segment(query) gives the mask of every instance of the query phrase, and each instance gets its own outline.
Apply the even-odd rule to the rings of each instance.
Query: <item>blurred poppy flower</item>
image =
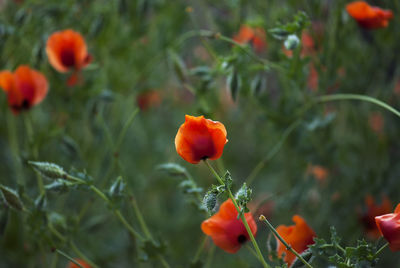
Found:
[[[73,73],[68,80],[67,83],[69,86],[73,86],[78,82],[79,78],[79,74],[80,70],[86,66],[91,62],[92,58],[90,54],[88,54],[86,44],[81,34],[70,29],[67,30],[55,32],[48,38],[46,46],[46,51],[50,64],[58,71],[64,73],[64,72],[73,71]]]
[[[350,16],[354,18],[362,28],[371,29],[382,28],[387,27],[389,20],[393,18],[393,14],[391,10],[385,10],[378,7],[371,6],[364,1],[357,1],[347,4],[346,9]]]
[[[14,73],[7,71],[0,71],[0,86],[6,93],[8,97],[8,102],[9,106],[15,114],[19,113],[22,110],[26,110],[40,103],[44,99],[47,94],[48,90],[48,82],[43,74],[25,65],[21,65],[16,69]]]
[[[265,32],[263,28],[259,27],[252,28],[252,27],[246,25],[242,25],[239,30],[239,33],[234,36],[233,40],[240,44],[242,44],[251,43],[257,53],[260,53],[264,51],[266,47],[266,36]]]
[[[377,203],[376,205],[375,199],[370,195],[368,195],[365,199],[366,209],[362,215],[361,217],[361,221],[367,233],[367,236],[371,238],[372,239],[377,239],[381,236],[379,230],[376,225],[375,221],[375,217],[381,215],[389,213],[392,211],[392,206],[391,202],[386,196],[382,199],[382,203],[378,205]]]
[[[178,154],[185,160],[193,164],[196,164],[208,158],[214,160],[221,157],[224,147],[228,140],[226,139],[227,133],[224,125],[220,122],[207,119],[202,116],[197,117],[186,115],[185,118],[185,123],[181,125],[175,138],[175,144]]]
[[[313,63],[310,63],[309,66],[309,73],[307,81],[307,86],[314,92],[316,92],[318,90],[318,86],[319,76],[318,72],[315,67]]]
[[[375,217],[376,224],[380,232],[385,239],[389,242],[389,246],[392,251],[400,251],[400,204],[398,204],[394,212],[394,213],[387,214]]]
[[[81,259],[76,259],[74,260],[82,266],[82,267],[87,268],[91,268],[91,266],[83,260]],[[72,262],[69,262],[67,266],[67,268],[79,268],[79,266]]]
[[[308,248],[308,245],[314,244],[313,237],[316,236],[315,232],[309,227],[303,218],[295,214],[292,219],[295,224],[290,226],[281,225],[276,228],[276,230],[283,239],[296,251],[300,254]],[[280,257],[285,253],[284,261],[290,266],[296,258],[296,256],[286,248],[287,247],[277,239],[278,246],[277,247],[277,252]]]
[[[148,110],[150,108],[159,106],[161,103],[161,97],[158,91],[154,91],[152,90],[150,91],[146,91],[139,94],[136,99],[137,103],[137,104],[142,111]]]
[[[250,239],[244,225],[240,219],[237,219],[238,213],[231,199],[227,199],[220,207],[218,212],[208,219],[204,221],[201,226],[202,231],[207,235],[211,236],[214,243],[219,247],[225,251],[229,253],[236,253],[241,247],[244,243]],[[244,215],[247,222],[254,236],[257,231],[257,226],[255,222],[251,213],[245,213]]]
[[[379,112],[374,112],[370,114],[368,120],[370,128],[377,134],[382,134],[383,129],[384,125],[384,119],[381,113]]]
[[[329,173],[327,169],[319,165],[309,165],[307,169],[307,173],[311,175],[317,180],[321,182],[324,182],[328,176]]]

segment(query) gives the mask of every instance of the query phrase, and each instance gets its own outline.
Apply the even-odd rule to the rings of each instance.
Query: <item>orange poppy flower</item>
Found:
[[[21,65],[16,69],[14,73],[7,71],[0,71],[0,86],[6,93],[8,97],[8,102],[9,106],[15,114],[16,114],[22,110],[28,109],[40,103],[44,99],[47,94],[48,90],[48,83],[44,75],[38,71],[32,69],[25,65]]]
[[[239,33],[233,37],[233,40],[237,42],[237,43],[244,44],[249,43],[251,42],[254,48],[257,53],[260,53],[264,51],[266,47],[266,37],[264,29],[260,27],[253,28],[251,27],[246,25],[242,25],[240,28]]]
[[[319,165],[310,165],[307,169],[307,173],[312,175],[315,179],[321,182],[325,181],[328,176],[329,173],[327,169]]]
[[[398,204],[394,212],[394,213],[387,214],[375,217],[376,224],[380,232],[385,239],[389,242],[389,246],[392,251],[400,251],[400,204]]]
[[[50,64],[58,71],[63,73],[70,71],[74,71],[67,83],[71,86],[75,85],[78,82],[79,78],[78,74],[80,70],[86,66],[91,62],[92,58],[90,54],[88,54],[86,44],[81,34],[70,29],[53,33],[48,39],[46,46],[46,51]]]
[[[314,244],[313,237],[316,236],[315,232],[309,227],[303,218],[295,214],[292,219],[295,224],[290,226],[281,225],[276,228],[276,230],[283,239],[296,251],[300,254],[308,248],[308,245]],[[296,258],[296,256],[286,248],[286,246],[277,239],[278,246],[277,247],[277,252],[280,257],[285,253],[284,261],[290,266]]]
[[[381,113],[379,112],[374,112],[370,114],[368,120],[370,128],[377,134],[382,134],[384,125],[384,119]]]
[[[91,268],[91,266],[83,260],[81,259],[75,259],[75,261],[79,263],[82,267],[87,268]],[[67,266],[67,268],[79,268],[79,266],[72,262],[69,262]]]
[[[361,221],[366,229],[367,235],[369,237],[372,239],[377,239],[380,237],[380,233],[375,223],[375,217],[381,215],[389,213],[392,211],[392,206],[391,202],[386,196],[382,199],[382,203],[379,205],[375,203],[375,199],[370,195],[368,195],[365,199],[365,203],[367,208],[366,210],[361,217]]]
[[[161,102],[161,97],[158,91],[147,91],[142,93],[141,93],[136,97],[137,104],[142,111],[147,110],[150,108],[159,106]]]
[[[227,133],[224,125],[219,122],[206,119],[202,116],[197,117],[186,115],[185,118],[185,123],[181,125],[175,138],[175,144],[178,154],[185,160],[193,164],[198,164],[201,160],[210,159],[214,160],[221,157],[224,147],[228,140],[226,139]]]
[[[319,76],[318,72],[315,67],[313,63],[310,63],[309,66],[309,73],[307,81],[307,86],[314,92],[316,92],[318,90]]]
[[[225,251],[229,253],[236,253],[241,247],[244,243],[250,239],[246,229],[244,225],[240,219],[237,219],[238,213],[231,199],[227,199],[220,207],[218,212],[208,219],[202,222],[201,227],[202,231],[207,235],[211,236],[214,243],[219,247]],[[251,213],[245,213],[244,215],[247,222],[253,235],[256,235],[257,230],[257,226],[255,222]]]
[[[354,18],[362,28],[371,29],[382,28],[387,27],[389,20],[393,18],[393,14],[391,10],[385,10],[378,7],[368,5],[365,1],[357,1],[347,4],[346,9],[350,16]]]

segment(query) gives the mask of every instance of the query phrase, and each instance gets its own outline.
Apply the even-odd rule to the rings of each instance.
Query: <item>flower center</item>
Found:
[[[237,240],[239,244],[242,244],[246,242],[247,240],[246,236],[242,234],[238,236]]]

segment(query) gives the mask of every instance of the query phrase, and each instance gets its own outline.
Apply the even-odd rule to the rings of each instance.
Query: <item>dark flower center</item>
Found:
[[[246,236],[242,234],[243,235],[239,235],[237,239],[238,243],[241,244],[245,243],[247,240]]]
[[[65,49],[66,50],[62,50],[61,55],[61,61],[63,65],[67,67],[71,67],[75,66],[75,57],[74,52],[73,50]]]

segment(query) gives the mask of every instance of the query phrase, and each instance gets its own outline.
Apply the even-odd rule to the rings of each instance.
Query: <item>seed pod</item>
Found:
[[[23,210],[24,208],[23,204],[17,192],[5,186],[1,185],[0,186],[0,190],[5,201],[9,206],[17,210]]]
[[[33,166],[34,169],[46,177],[50,179],[56,179],[61,178],[65,179],[65,178],[67,174],[63,169],[63,168],[53,163],[43,162],[28,161],[29,164]]]

